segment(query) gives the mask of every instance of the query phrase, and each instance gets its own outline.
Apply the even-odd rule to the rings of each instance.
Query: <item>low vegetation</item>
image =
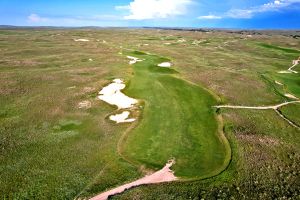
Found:
[[[300,68],[299,64],[293,69],[299,73],[280,74],[279,71],[286,70],[292,65],[292,60],[299,58],[300,40],[292,34],[268,31],[246,32],[207,30],[203,31],[132,29],[68,29],[62,30],[35,29],[0,30],[0,195],[2,199],[70,199],[91,197],[103,191],[137,179],[147,172],[159,169],[171,158],[175,158],[176,163],[172,166],[176,176],[188,181],[180,181],[156,185],[140,186],[111,199],[290,199],[299,199],[300,130],[292,126],[280,117],[272,110],[253,110],[213,109],[212,105],[223,104],[257,106],[278,104],[292,99],[284,95],[291,94],[300,98],[299,80]],[[109,120],[109,114],[114,114],[116,108],[98,99],[98,92],[116,78],[125,79],[127,87],[123,92],[129,96],[141,100],[140,107],[135,110],[135,117],[139,117],[135,123],[116,124]],[[299,104],[291,104],[280,108],[280,112],[299,126]],[[146,60],[132,65],[128,64],[127,54]],[[172,62],[172,68],[161,68],[156,65],[163,62]],[[82,102],[88,102],[88,106],[80,106]],[[89,41],[74,41],[82,38]]]

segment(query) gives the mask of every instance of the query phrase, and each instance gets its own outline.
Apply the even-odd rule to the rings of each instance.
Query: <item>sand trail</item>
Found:
[[[153,184],[174,181],[178,179],[174,174],[174,172],[170,169],[171,167],[175,162],[174,160],[170,160],[161,170],[157,171],[154,173],[132,182],[118,187],[108,191],[102,193],[90,199],[91,200],[105,200],[114,195],[119,194],[131,188],[136,187],[142,185]]]

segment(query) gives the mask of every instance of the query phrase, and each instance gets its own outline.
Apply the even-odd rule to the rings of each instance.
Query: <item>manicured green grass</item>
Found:
[[[277,50],[281,51],[285,53],[290,53],[299,54],[300,52],[300,51],[295,49],[287,48],[282,47],[268,44],[262,43],[258,43],[259,46],[270,49]]]
[[[230,148],[226,139],[221,136],[222,132],[219,132],[218,125],[212,106],[218,104],[209,92],[172,75],[175,71],[171,68],[159,68],[157,64],[170,60],[153,55],[142,55],[139,53],[132,53],[132,55],[146,60],[133,65],[134,75],[130,82],[129,86],[126,90],[126,94],[133,97],[144,101],[143,116],[138,125],[132,132],[128,133],[127,139],[122,143],[123,154],[130,159],[155,170],[162,168],[169,159],[175,158],[176,162],[173,168],[176,176],[187,178],[203,178],[218,174],[225,169],[230,159]]]
[[[290,73],[292,74],[276,74],[275,76],[277,79],[278,80],[284,84],[285,86],[286,91],[289,92],[298,97],[300,97],[300,74]]]

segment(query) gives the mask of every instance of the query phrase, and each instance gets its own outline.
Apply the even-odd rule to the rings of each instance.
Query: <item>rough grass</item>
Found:
[[[289,119],[294,122],[299,126],[300,126],[300,114],[299,116],[300,110],[300,104],[294,104],[292,105],[283,107],[280,109],[283,114]]]
[[[174,97],[159,101],[169,108],[168,102],[187,113],[192,106],[198,115],[212,117],[214,113],[200,105],[210,105],[216,101],[210,102],[202,101],[197,107],[193,105],[181,108],[174,99],[189,101],[177,93],[184,94],[180,87],[186,87],[188,91],[201,93],[201,97],[196,94],[186,94],[197,101],[205,96],[208,100],[212,98],[207,92],[197,86],[209,89],[221,98],[222,103],[257,105],[269,105],[288,100],[282,97],[282,93],[298,93],[298,74],[278,74],[277,71],[286,70],[291,66],[291,61],[299,56],[300,42],[291,36],[269,33],[254,33],[252,38],[247,37],[247,33],[230,33],[222,31],[210,31],[206,33],[190,31],[127,29],[79,30],[54,30],[25,29],[21,30],[0,30],[0,198],[21,199],[73,199],[77,196],[87,197],[143,176],[136,167],[122,159],[117,153],[117,144],[128,125],[116,125],[108,121],[105,117],[116,109],[96,99],[98,91],[114,78],[135,79],[137,70],[128,65],[128,59],[123,55],[118,55],[121,46],[171,58],[173,64],[172,70],[156,68],[145,73],[154,77],[160,85],[149,80],[147,87],[166,91],[161,95],[172,95]],[[221,110],[225,125],[224,130],[232,148],[232,159],[230,165],[218,176],[200,181],[171,183],[140,187],[129,191],[115,198],[124,199],[281,199],[289,198],[294,199],[299,198],[299,131],[292,127],[280,118],[272,111],[253,111]],[[148,166],[153,169],[161,167],[170,156],[174,156],[174,151],[169,150],[156,155],[151,151],[154,158]],[[180,137],[172,140],[185,147],[190,143],[182,137],[191,139],[193,135],[183,135],[189,127],[178,127],[182,132],[174,132]],[[290,105],[282,108],[282,112],[294,121],[298,119],[298,108]],[[191,125],[205,131],[204,123],[216,129],[215,121],[196,124],[196,119],[191,119]],[[78,103],[85,100],[91,101],[92,107],[86,110],[77,109]],[[74,38],[87,38],[91,42],[84,43],[74,42]],[[132,91],[136,96],[148,93],[140,87],[139,91]],[[273,84],[276,79],[286,83],[284,87]],[[198,173],[189,167],[187,175]],[[156,93],[153,97],[147,97],[149,102],[161,94]],[[272,44],[272,48],[259,46],[258,44]],[[161,116],[166,116],[173,122],[173,116],[165,113]],[[181,81],[182,77],[198,86]],[[176,169],[178,163],[173,166],[177,174],[183,167]],[[166,125],[166,120],[161,120],[156,123]],[[188,42],[176,43],[180,38]],[[148,119],[143,113],[142,123]],[[171,82],[180,88],[168,86]],[[193,144],[202,144],[197,139],[200,133]],[[197,155],[192,151],[191,156],[197,159]],[[168,132],[166,141],[173,134]],[[179,114],[169,110],[177,118]],[[165,46],[163,41],[173,43]],[[195,41],[200,41],[198,45],[191,44]],[[129,88],[135,85],[129,81]],[[143,41],[150,46],[142,46]],[[154,106],[145,102],[147,112],[147,106]],[[106,45],[101,40],[107,40]],[[162,111],[156,107],[158,113]],[[140,157],[147,156],[141,153]],[[262,78],[262,73],[267,79]]]

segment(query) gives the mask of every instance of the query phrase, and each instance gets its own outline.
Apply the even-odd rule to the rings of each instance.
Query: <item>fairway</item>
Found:
[[[145,54],[141,52],[134,52],[130,54],[144,60],[133,65],[134,73],[133,77],[130,81],[126,94],[133,97],[144,101],[143,114],[137,127],[127,135],[121,143],[121,154],[134,163],[138,163],[148,168],[155,170],[162,168],[169,159],[175,158],[175,164],[172,168],[175,172],[175,176],[186,178],[203,178],[215,175],[221,172],[228,165],[230,158],[230,147],[226,139],[219,130],[217,120],[212,106],[217,103],[213,96],[207,91],[197,86],[176,77],[178,73],[171,68],[162,68],[156,65],[170,60],[155,55]]]

